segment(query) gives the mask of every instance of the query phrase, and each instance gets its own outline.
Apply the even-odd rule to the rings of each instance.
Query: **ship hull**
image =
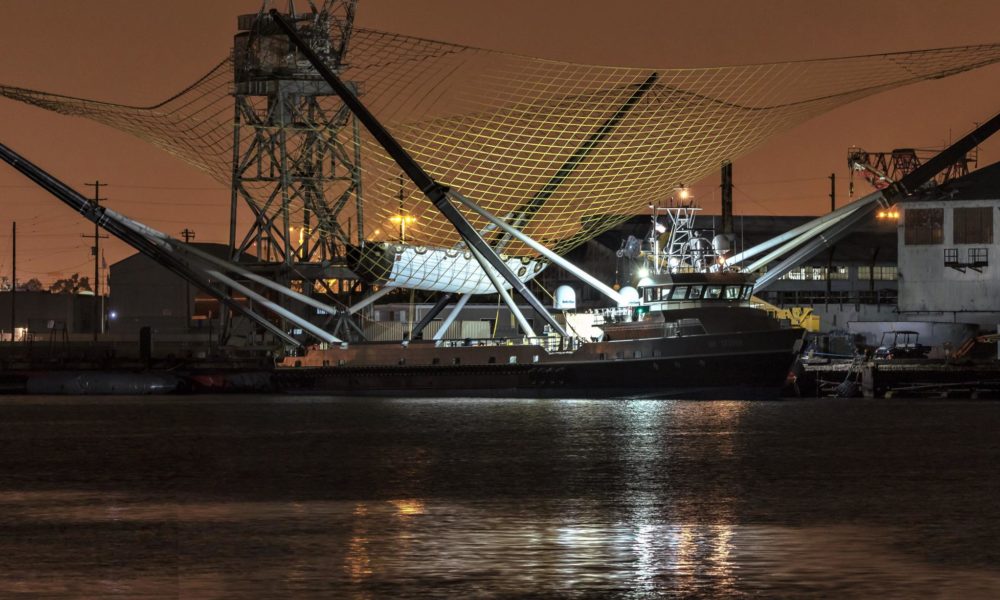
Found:
[[[669,338],[653,338],[586,344],[572,353],[548,353],[540,346],[478,346],[442,347],[431,344],[375,344],[349,352],[340,349],[314,350],[294,366],[276,369],[275,384],[287,392],[356,396],[445,397],[593,398],[759,399],[776,398],[799,349],[802,331],[793,329],[776,330]]]

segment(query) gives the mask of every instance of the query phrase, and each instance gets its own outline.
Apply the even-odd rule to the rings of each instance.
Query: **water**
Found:
[[[797,597],[1000,598],[1000,402],[814,400],[765,403],[656,401],[373,400],[257,397],[111,398],[0,397],[0,597],[241,598],[550,597],[554,598]]]

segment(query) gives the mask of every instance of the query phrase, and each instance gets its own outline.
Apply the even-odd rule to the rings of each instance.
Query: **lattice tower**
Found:
[[[234,150],[232,162],[230,244],[237,261],[246,253],[289,266],[299,263],[325,262],[337,255],[340,246],[351,243],[339,219],[340,210],[352,200],[358,215],[362,214],[361,199],[360,140],[355,131],[343,136],[342,129],[353,121],[350,114],[335,98],[331,89],[290,45],[285,35],[261,13],[239,16],[233,54],[234,90]],[[342,65],[351,31],[356,0],[327,0],[321,8],[310,2],[310,11],[297,15],[291,2],[286,17],[295,24],[315,52],[336,68]],[[237,205],[245,200],[254,218],[249,230],[238,238]]]

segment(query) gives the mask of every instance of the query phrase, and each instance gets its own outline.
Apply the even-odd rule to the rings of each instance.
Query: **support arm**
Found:
[[[95,223],[108,232],[154,260],[175,274],[191,282],[197,287],[218,300],[227,307],[246,316],[288,344],[294,346],[301,346],[299,342],[261,316],[246,308],[216,288],[187,263],[116,219],[114,211],[95,205],[79,193],[3,144],[0,144],[0,159],[6,162],[61,201],[77,211],[85,218]]]

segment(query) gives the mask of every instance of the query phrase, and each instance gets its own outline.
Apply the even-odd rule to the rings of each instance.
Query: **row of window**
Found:
[[[883,289],[872,291],[861,291],[857,290],[839,291],[834,290],[830,292],[815,290],[771,291],[761,292],[760,297],[764,300],[780,306],[789,305],[811,305],[828,303],[853,304],[896,304],[898,296],[898,291],[890,289]]]
[[[953,244],[993,244],[993,211],[991,207],[966,207],[953,209]],[[905,211],[904,236],[904,243],[908,245],[931,245],[944,243],[943,226],[944,208],[910,208]]]
[[[944,249],[944,265],[957,268],[966,267],[983,267],[988,266],[989,262],[988,257],[989,253],[988,248],[980,247],[978,248],[968,248],[966,252],[967,261],[963,263],[960,259],[960,249],[956,248],[948,248]]]
[[[831,268],[806,266],[792,269],[779,279],[802,281],[817,281],[830,279],[833,280],[848,280],[848,268],[836,266]]]
[[[780,278],[784,280],[805,281],[849,280],[849,267],[843,266],[835,266],[831,268],[806,266],[793,269]],[[862,280],[882,280],[887,281],[896,280],[898,276],[898,270],[896,266],[878,265],[874,266],[857,266],[857,279]]]
[[[696,300],[745,300],[750,298],[754,287],[750,285],[678,285],[674,286],[654,287],[644,288],[644,298],[646,302]]]

